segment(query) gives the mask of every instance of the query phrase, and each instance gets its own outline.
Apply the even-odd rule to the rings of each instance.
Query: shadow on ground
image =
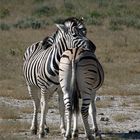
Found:
[[[123,140],[127,139],[125,140],[140,140],[140,132],[136,131],[132,132],[134,131],[131,131],[127,133],[120,133],[122,132],[118,133],[120,132],[116,133],[105,133],[101,134],[104,135],[106,137],[113,137]],[[105,140],[104,137],[103,139]]]

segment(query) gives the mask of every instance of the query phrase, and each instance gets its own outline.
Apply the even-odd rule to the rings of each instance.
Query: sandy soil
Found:
[[[100,129],[104,139],[108,137],[116,136],[120,139],[128,139],[132,140],[133,139],[140,140],[140,106],[135,106],[134,103],[136,102],[132,102],[132,96],[124,97],[126,96],[121,97],[119,96],[112,97],[114,96],[101,96],[103,97],[98,97],[96,102],[103,102],[105,101],[110,102],[108,106],[104,105],[104,107],[100,107],[100,105],[97,109],[97,117],[99,128]],[[49,140],[62,140],[63,138],[60,133],[59,124],[59,113],[58,109],[50,108],[48,114],[46,118],[51,132],[45,137]],[[4,103],[12,107],[19,109],[23,107],[27,107],[27,108],[32,106],[32,101],[30,100],[18,100],[9,98],[1,97],[0,98],[0,105]],[[29,129],[21,133],[15,133],[11,134],[13,135],[20,138],[21,139],[30,139],[37,140],[39,136],[32,136],[29,131]],[[30,113],[20,113],[20,117],[19,121],[26,121],[30,123],[32,118],[32,114]],[[121,121],[116,121],[114,118],[115,114],[116,116],[118,114],[126,114],[124,115],[129,117],[128,118]],[[79,140],[84,140],[84,134],[82,124],[79,123],[80,127],[80,131]],[[53,103],[57,104],[57,97],[54,98],[55,102]],[[0,138],[0,139],[4,138],[1,133]],[[136,98],[140,98],[140,96],[136,96]],[[2,118],[0,121],[3,121]],[[39,117],[40,119],[40,115],[39,113]]]

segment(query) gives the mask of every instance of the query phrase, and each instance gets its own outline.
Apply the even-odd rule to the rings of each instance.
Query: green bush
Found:
[[[35,29],[44,28],[47,24],[45,20],[39,20],[32,18],[25,18],[27,19],[20,20],[15,24],[14,25],[15,28],[26,29],[26,28],[30,28]]]
[[[55,14],[56,12],[57,14],[57,9],[56,8],[52,6],[48,7],[47,5],[41,5],[36,8],[35,9],[32,14],[39,17],[42,16],[51,16]]]
[[[60,17],[55,17],[53,20],[54,23],[62,24],[64,22],[64,18]]]
[[[34,0],[35,3],[39,3],[45,1],[43,0]]]
[[[10,15],[10,11],[9,10],[5,8],[1,8],[0,11],[0,18],[4,18]]]
[[[10,30],[10,26],[8,24],[4,23],[0,23],[0,29],[3,30]]]
[[[102,25],[102,21],[103,22],[101,18],[96,18],[100,16],[96,14],[98,13],[94,14],[96,13],[92,13],[90,14],[85,17],[84,16],[85,22],[89,25]]]
[[[105,14],[103,12],[102,14],[100,10],[100,12],[98,11],[92,11],[89,15],[90,17],[98,19],[96,18],[104,18],[105,16]]]
[[[73,4],[69,2],[65,2],[64,4],[65,8],[69,11],[75,10],[75,8]]]
[[[136,17],[131,16],[129,17],[123,17],[115,18],[111,18],[110,22],[110,26],[113,27],[118,27],[123,25],[124,26],[131,27],[135,28],[140,29],[140,19],[136,18]]]

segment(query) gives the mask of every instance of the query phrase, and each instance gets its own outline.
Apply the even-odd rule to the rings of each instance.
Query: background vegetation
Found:
[[[28,95],[25,83],[23,76],[22,67],[23,62],[22,58],[26,48],[36,41],[44,39],[47,36],[52,34],[56,29],[54,23],[60,23],[66,18],[72,16],[80,17],[84,17],[88,32],[87,36],[97,45],[96,54],[98,58],[102,64],[105,71],[105,81],[102,89],[97,92],[101,95],[122,96],[133,96],[132,101],[127,103],[125,101],[124,105],[133,104],[135,108],[140,108],[139,100],[136,100],[140,93],[140,29],[140,4],[139,0],[23,0],[11,0],[13,1],[5,0],[0,0],[0,97],[7,97],[11,99],[25,100],[30,98]],[[6,109],[10,106],[0,104],[0,110],[1,114],[6,114],[5,110],[6,111],[11,112],[5,118],[18,119],[21,112],[15,113],[15,109]],[[107,100],[103,102],[98,104],[98,108],[110,107]],[[0,128],[0,133],[5,131],[5,128],[9,128],[9,124],[7,124],[7,127]],[[22,112],[31,112],[31,109],[28,110],[21,108]],[[0,115],[0,118],[4,118],[5,115]],[[27,128],[28,124],[27,125],[21,129]],[[119,115],[115,119],[120,117],[122,119]],[[4,125],[7,123],[1,123]]]
[[[108,28],[112,30],[116,30],[123,29],[124,26],[139,29],[140,27],[140,7],[139,9],[140,4],[139,4],[138,0],[123,0],[125,1],[119,0],[85,0],[87,1],[81,0],[29,0],[31,1],[25,0],[23,1],[13,0],[10,2],[7,0],[0,0],[0,20],[1,18],[0,26],[1,30],[8,30],[11,28],[31,28],[36,29],[44,27],[55,22],[60,22],[65,18],[69,16],[83,17],[85,18],[85,22],[89,25],[97,25],[99,26],[104,25],[108,27]]]

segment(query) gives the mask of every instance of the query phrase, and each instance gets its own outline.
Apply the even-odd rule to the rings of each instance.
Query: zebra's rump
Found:
[[[93,52],[89,50],[87,50],[80,48],[73,48],[75,49],[70,49],[64,52],[62,56],[60,61],[60,65],[61,73],[65,75],[66,72],[67,74],[68,66],[72,64],[72,60],[74,62],[76,70],[76,77],[79,88],[84,90],[83,87],[87,87],[90,90],[95,90],[99,89],[102,85],[104,80],[104,72],[102,67],[100,63]]]

